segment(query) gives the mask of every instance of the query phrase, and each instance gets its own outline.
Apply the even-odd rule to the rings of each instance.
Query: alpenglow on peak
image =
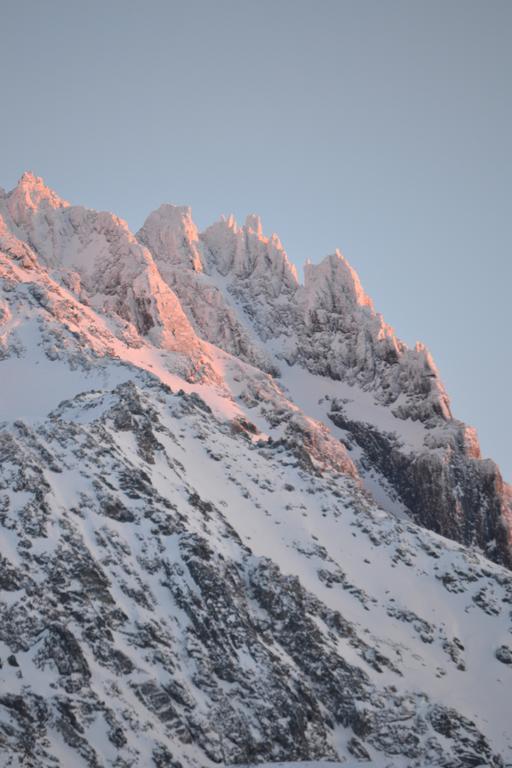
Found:
[[[510,698],[512,573],[511,492],[493,461],[482,459],[475,431],[452,416],[446,392],[431,355],[422,344],[410,350],[376,311],[354,270],[339,251],[306,268],[303,285],[277,236],[266,237],[259,218],[251,214],[242,227],[226,218],[199,232],[188,207],[165,204],[152,213],[136,235],[116,215],[65,203],[36,177],[27,175],[12,192],[0,194],[0,764],[53,768],[73,766],[214,768],[220,765],[352,765],[357,762],[418,768],[501,768],[512,761]]]

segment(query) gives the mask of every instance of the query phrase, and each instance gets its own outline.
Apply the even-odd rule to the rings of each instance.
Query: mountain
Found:
[[[0,368],[4,393],[0,406],[0,682],[0,764],[7,766],[149,766],[178,768],[314,761],[353,765],[462,768],[505,765],[512,760],[510,719],[512,656],[511,492],[493,462],[481,459],[476,432],[452,417],[447,394],[426,348],[407,349],[377,312],[349,264],[339,252],[306,269],[302,286],[277,236],[264,237],[260,220],[252,214],[241,228],[229,217],[198,233],[189,209],[162,205],[135,236],[117,216],[70,205],[31,174],[24,174],[15,190],[0,193]]]
[[[232,218],[215,224],[199,236],[191,221],[190,210],[167,205],[150,215],[137,237],[150,249],[161,272],[178,295],[198,335],[230,353],[279,377],[300,407],[327,425],[351,450],[365,486],[388,511],[405,510],[414,520],[445,536],[482,548],[491,559],[512,566],[512,496],[493,461],[482,461],[476,431],[452,417],[448,397],[429,351],[420,343],[411,351],[376,311],[370,298],[366,295],[354,270],[338,251],[317,265],[306,264],[303,287],[276,236],[264,237],[259,219],[251,215],[240,229]]]

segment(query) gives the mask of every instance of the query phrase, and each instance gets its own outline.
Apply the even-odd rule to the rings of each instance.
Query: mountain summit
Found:
[[[512,760],[510,713],[512,566],[512,492],[493,461],[482,459],[475,431],[455,418],[434,361],[425,346],[407,347],[378,313],[351,266],[339,251],[306,268],[303,285],[277,236],[265,236],[260,218],[251,213],[241,227],[229,216],[199,233],[189,208],[163,204],[134,235],[118,216],[69,204],[29,172],[10,193],[0,190],[0,528],[0,759],[1,765],[187,768],[313,761],[398,768],[501,768]]]

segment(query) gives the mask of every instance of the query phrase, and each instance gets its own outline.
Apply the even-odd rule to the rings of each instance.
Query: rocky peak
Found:
[[[316,265],[309,262],[305,265],[305,285],[299,296],[304,312],[305,325],[299,345],[299,357],[309,370],[360,385],[374,392],[377,400],[393,406],[395,414],[404,419],[412,418],[426,421],[432,418],[451,419],[449,400],[430,352],[421,342],[411,349],[397,337],[393,329],[375,309],[371,299],[364,290],[358,275],[340,251],[336,251]]]
[[[201,234],[201,238],[206,245],[211,262],[221,274],[228,275],[236,281],[246,281],[251,293],[271,296],[275,298],[283,292],[294,293],[298,286],[298,280],[296,268],[290,261],[277,235],[264,236],[260,218],[254,214],[249,214],[243,227],[239,227],[232,216],[227,219],[222,219],[208,228]]]
[[[247,232],[251,231],[259,237],[263,237],[263,232],[261,219],[259,215],[253,213],[247,215],[245,223],[245,228]]]
[[[150,215],[137,235],[138,241],[149,249],[164,280],[178,296],[182,306],[198,334],[201,338],[246,361],[268,372],[274,373],[276,369],[269,357],[259,346],[257,338],[253,338],[232,304],[229,292],[224,290],[224,279],[219,280],[219,273],[226,276],[229,271],[228,262],[224,263],[227,250],[226,243],[230,243],[236,253],[238,233],[242,234],[233,217],[221,220],[213,229],[219,241],[219,262],[215,261],[213,254],[198,235],[197,229],[192,219],[190,208],[164,205]],[[235,259],[231,253],[231,265]]]
[[[68,207],[70,204],[61,198],[51,189],[46,185],[41,177],[36,176],[31,172],[27,171],[22,176],[17,185],[7,196],[7,204],[9,212],[16,224],[23,223],[27,216],[40,209],[55,209]]]
[[[80,206],[71,206],[46,187],[42,179],[27,173],[3,203],[4,217],[0,216],[0,246],[7,252],[19,258],[35,257],[43,269],[50,270],[52,277],[75,294],[78,298],[116,321],[121,336],[144,337],[157,347],[183,355],[183,369],[196,369],[202,357],[201,345],[177,297],[162,276],[149,250],[137,240],[124,220],[109,212],[99,212]],[[191,222],[190,210],[176,209],[186,218]]]
[[[149,215],[144,224],[137,234],[138,239],[151,250],[163,275],[171,268],[180,268],[191,269],[197,272],[203,272],[203,260],[198,232],[192,217],[191,207],[165,204]]]
[[[373,302],[363,289],[358,275],[338,249],[332,254],[327,256],[317,265],[307,262],[304,269],[305,281],[305,292],[310,306],[324,309],[328,311],[342,312],[355,307],[365,307],[374,312]]]

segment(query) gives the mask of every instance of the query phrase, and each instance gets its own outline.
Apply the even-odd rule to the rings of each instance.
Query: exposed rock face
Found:
[[[82,301],[107,314],[112,314],[126,325],[124,331],[148,337],[158,346],[173,351],[186,349],[199,360],[201,356],[200,344],[176,296],[161,276],[149,251],[139,244],[124,221],[110,213],[93,211],[66,203],[45,187],[41,179],[25,174],[17,187],[0,202],[1,229],[11,230],[11,235],[26,243],[30,253],[37,256],[38,263]]]
[[[446,396],[427,352],[407,350],[377,314],[350,267],[338,253],[307,273],[302,287],[276,238],[264,238],[259,220],[252,215],[241,229],[228,219],[198,235],[188,210],[165,206],[150,216],[137,240],[116,217],[72,207],[28,174],[14,191],[0,198],[0,548],[0,761],[1,765],[187,768],[321,759],[415,768],[501,768],[512,759],[509,719],[510,636],[512,575],[473,548],[441,538],[438,533],[484,549],[498,563],[507,563],[509,492],[492,462],[481,461],[475,433],[450,417]]]
[[[301,298],[305,314],[305,326],[301,335],[298,357],[309,370],[374,391],[379,402],[394,405],[401,396],[404,401],[395,409],[401,418],[426,419],[432,416],[450,419],[448,399],[428,351],[420,345],[411,350],[395,336],[394,332],[375,311],[371,299],[364,293],[357,275],[340,253],[336,252],[317,265],[306,265],[304,289]]]
[[[268,263],[279,264],[279,254],[276,244],[262,241],[256,230],[246,227],[240,231],[232,219],[213,226],[201,239],[192,221],[190,208],[165,205],[149,216],[137,237],[152,253],[163,277],[176,293],[196,330],[201,337],[230,353],[270,373],[277,373],[276,365],[256,335],[239,316],[238,299],[244,300],[244,294],[227,292],[223,279],[224,270],[234,269],[236,276],[259,275],[258,287],[268,290]],[[251,307],[252,299],[258,292],[256,288],[245,300],[247,307]],[[278,265],[277,285],[272,290],[277,290],[280,282]],[[289,280],[293,284],[294,273],[290,270]]]
[[[448,445],[440,444],[435,451],[424,451],[416,453],[406,453],[394,435],[387,434],[362,423],[348,420],[343,416],[343,409],[335,402],[329,415],[333,423],[348,433],[363,451],[364,461],[376,468],[387,480],[405,506],[419,523],[445,536],[470,545],[475,545],[485,551],[490,558],[512,568],[512,557],[509,522],[510,514],[504,484],[496,464],[473,454],[474,442],[468,447],[465,426],[460,424],[452,431]]]

